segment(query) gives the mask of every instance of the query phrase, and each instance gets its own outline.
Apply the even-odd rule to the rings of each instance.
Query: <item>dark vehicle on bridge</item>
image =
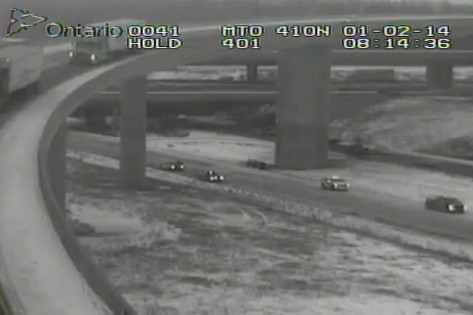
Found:
[[[205,172],[202,178],[204,181],[216,183],[220,183],[224,181],[225,179],[225,177],[221,174],[217,173],[216,171],[210,170]]]
[[[85,236],[90,235],[95,233],[96,231],[94,227],[86,223],[80,222],[80,221],[76,219],[72,219],[74,220],[71,220],[74,233],[78,236]]]
[[[74,38],[72,50],[69,51],[69,60],[71,64],[90,65],[95,65],[114,60],[133,52],[138,52],[138,49],[128,49],[127,36],[106,36],[103,34],[100,36],[76,37]],[[92,24],[85,27],[86,30],[102,30],[107,23],[111,27],[120,28],[124,30],[127,30],[129,26],[144,25],[146,24],[144,20],[126,19],[121,19],[117,20]]]
[[[443,212],[462,214],[468,209],[459,199],[451,197],[445,196],[435,196],[431,197],[428,197],[425,202],[425,209]]]
[[[326,177],[322,179],[321,184],[321,188],[325,190],[340,191],[348,191],[350,187],[350,185],[347,180],[344,179],[337,176],[329,176],[331,177]]]
[[[163,170],[174,171],[183,171],[185,167],[183,162],[179,160],[178,160],[171,162],[167,162],[163,164],[162,164],[160,168]]]
[[[365,156],[369,154],[370,154],[370,149],[362,144],[358,143],[354,143],[356,144],[351,145],[346,148],[346,153],[351,155],[360,156]]]
[[[265,162],[253,159],[249,159],[246,163],[247,168],[248,167],[255,168],[262,170],[266,170],[270,168],[269,167],[267,163]]]

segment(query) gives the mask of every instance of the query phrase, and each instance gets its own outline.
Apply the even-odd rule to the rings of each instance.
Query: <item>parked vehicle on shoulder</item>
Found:
[[[266,170],[269,168],[267,163],[263,161],[253,159],[249,159],[246,163],[247,168],[248,167],[255,168],[262,170]]]
[[[165,170],[174,171],[183,171],[185,167],[183,162],[179,160],[178,160],[171,162],[167,162],[161,165],[161,169]]]
[[[350,187],[350,185],[347,180],[344,179],[337,176],[329,176],[331,177],[326,177],[322,179],[321,184],[322,189],[328,190],[339,191],[348,191]]]
[[[225,177],[221,174],[215,171],[211,170],[207,171],[206,171],[203,176],[203,180],[209,182],[223,182],[225,179]]]
[[[453,197],[443,196],[434,196],[426,198],[425,203],[425,208],[429,210],[452,213],[463,213],[467,210],[467,206],[462,203],[459,199]]]

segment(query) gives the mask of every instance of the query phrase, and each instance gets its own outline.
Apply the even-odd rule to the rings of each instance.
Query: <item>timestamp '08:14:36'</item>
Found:
[[[408,49],[413,48],[436,49],[448,49],[452,48],[452,40],[448,38],[426,38],[422,39],[402,38],[398,38],[390,37],[383,40],[374,39],[366,38],[342,38],[342,48],[351,50],[356,49],[361,49],[359,50],[368,49]]]

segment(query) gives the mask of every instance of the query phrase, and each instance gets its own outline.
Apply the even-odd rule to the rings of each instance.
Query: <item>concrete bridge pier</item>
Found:
[[[426,69],[426,80],[427,88],[431,90],[438,89],[448,89],[452,88],[453,84],[453,65],[448,63],[435,62],[433,63],[427,64]]]
[[[60,207],[65,208],[66,187],[66,130],[67,130],[65,122],[64,122],[59,129],[53,138],[49,147],[48,160],[48,165],[51,183],[51,187],[53,191],[54,196],[57,202]]]
[[[258,81],[258,65],[253,63],[251,64],[247,64],[246,67],[247,81],[253,83]]]
[[[328,166],[328,136],[329,114],[329,100],[331,61],[331,51],[325,47],[283,50],[278,53],[278,80],[277,84],[279,92],[276,109],[276,152],[275,161],[277,167],[285,169],[305,169],[320,168]]]
[[[146,99],[147,81],[145,76],[125,82],[122,86],[122,90],[120,104],[120,111],[121,115],[120,124],[120,175],[122,184],[127,188],[138,189],[143,189],[145,185],[146,151],[146,120],[147,116],[146,105]]]

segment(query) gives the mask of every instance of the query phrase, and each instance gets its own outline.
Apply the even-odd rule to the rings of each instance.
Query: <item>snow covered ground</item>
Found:
[[[138,311],[140,315],[161,314],[203,315],[208,314],[255,314],[294,315],[332,314],[361,315],[372,314],[395,315],[401,314],[440,315],[472,314],[473,310],[473,286],[470,280],[473,276],[473,269],[470,265],[407,249],[325,226],[300,217],[239,198],[166,182],[157,182],[151,190],[136,192],[118,189],[112,178],[118,178],[116,170],[94,167],[74,159],[68,161],[69,184],[68,205],[74,217],[78,217],[97,228],[98,236],[80,238],[117,287]],[[116,221],[121,226],[112,233],[105,234]]]
[[[188,153],[202,157],[210,157],[227,161],[236,162],[241,162],[253,158],[267,161],[273,164],[274,158],[274,143],[267,141],[238,136],[203,131],[191,130],[189,137],[166,137],[154,135],[149,135],[147,139],[147,147],[149,150],[159,152],[163,150],[177,151],[181,152]]]
[[[346,123],[346,128],[342,137],[345,141],[350,141],[357,137],[361,137],[366,144],[389,149],[413,151],[427,149],[439,143],[456,137],[467,136],[473,137],[473,99],[465,97],[447,97],[433,96],[431,97],[406,97],[388,101],[381,105],[373,107]]]

